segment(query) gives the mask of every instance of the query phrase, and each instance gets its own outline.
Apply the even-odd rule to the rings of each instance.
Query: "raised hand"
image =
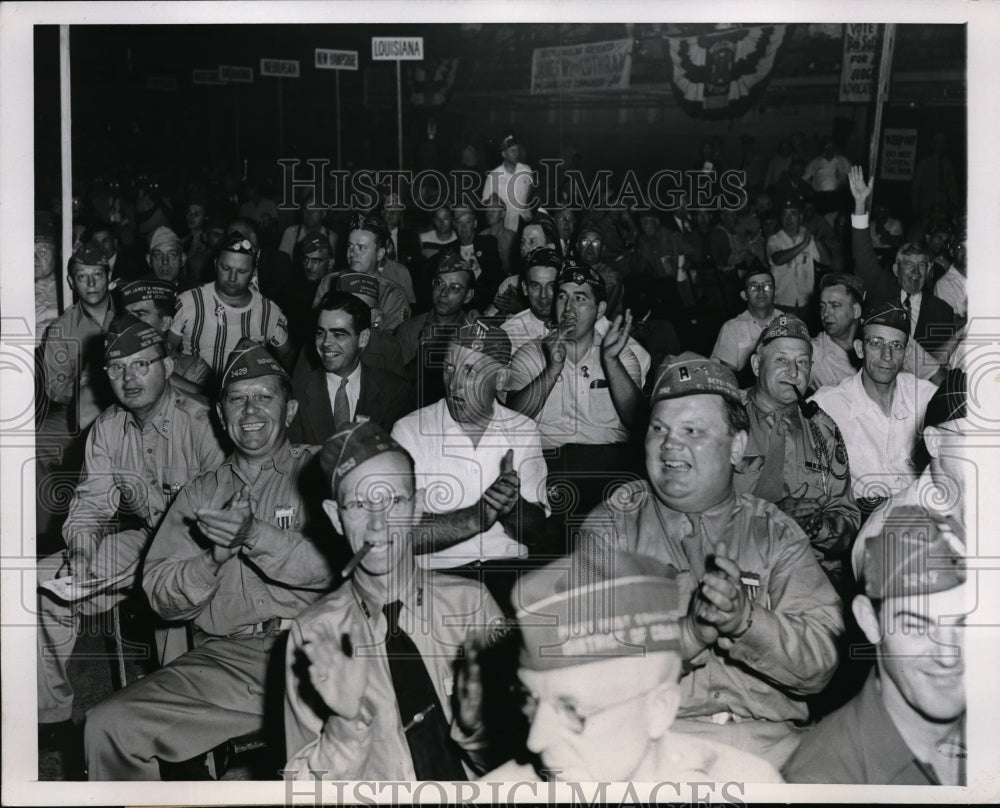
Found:
[[[860,165],[855,165],[850,168],[848,175],[850,190],[856,202],[856,208],[864,204],[871,195],[873,190],[874,178],[871,178],[867,184],[864,181],[863,170]]]
[[[626,310],[624,316],[617,315],[601,342],[601,356],[605,362],[618,358],[627,344],[633,325],[631,310]]]
[[[348,719],[358,718],[369,674],[365,657],[354,654],[354,647],[361,644],[361,640],[365,635],[360,615],[356,610],[350,609],[345,620],[338,621],[323,619],[318,620],[301,631],[301,650],[310,663],[309,670],[310,682],[317,693],[334,713]]]

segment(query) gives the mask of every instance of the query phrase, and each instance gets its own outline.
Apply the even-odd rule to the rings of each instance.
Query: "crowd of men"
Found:
[[[127,247],[121,201],[118,220],[83,222],[65,268],[74,299],[58,312],[54,227],[41,215],[36,226],[36,308],[43,407],[38,426],[40,488],[69,474],[76,487],[66,510],[39,496],[38,742],[47,749],[82,744],[83,767],[93,780],[154,780],[237,737],[260,733],[284,776],[345,780],[518,779],[965,784],[963,623],[966,469],[959,447],[969,423],[961,345],[966,310],[963,219],[932,205],[908,242],[887,244],[886,218],[868,217],[874,184],[829,145],[803,169],[803,155],[790,156],[768,188],[750,188],[744,208],[721,212],[537,208],[520,139],[508,135],[473,204],[427,210],[428,230],[409,229],[403,216],[422,212],[387,190],[373,209],[333,212],[304,199],[300,221],[277,233],[274,208],[256,188],[228,221],[208,218],[206,199],[192,192],[180,236],[164,202],[146,188]],[[128,600],[146,603],[156,652],[149,671],[74,719],[70,662],[83,622]]]

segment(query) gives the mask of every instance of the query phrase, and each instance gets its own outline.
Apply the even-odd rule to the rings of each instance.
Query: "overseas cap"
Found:
[[[310,232],[303,238],[301,246],[301,251],[303,255],[307,255],[313,252],[324,249],[330,252],[331,246],[328,238],[323,233],[315,232]]]
[[[378,278],[364,273],[343,273],[335,278],[335,290],[357,295],[362,294],[378,300],[380,292]]]
[[[475,277],[474,271],[469,263],[454,253],[449,252],[441,254],[434,271],[434,277],[449,273],[463,271],[469,273],[470,281]]]
[[[367,214],[367,213],[356,211],[350,215],[349,226],[349,230],[363,230],[371,232],[377,236],[384,243],[389,237],[388,231],[381,217]]]
[[[730,369],[718,362],[691,352],[686,352],[676,357],[668,357],[668,362],[662,365],[652,391],[651,404],[663,400],[698,394],[718,394],[742,405],[742,399],[735,375]]]
[[[109,261],[97,247],[89,244],[84,244],[77,249],[72,255],[69,261],[69,266],[77,265],[91,267],[97,267],[110,268]]]
[[[567,283],[573,283],[579,285],[589,285],[594,291],[598,301],[605,300],[607,295],[605,281],[594,268],[569,259],[563,262],[556,280],[557,287]]]
[[[340,482],[350,471],[369,459],[385,452],[396,452],[408,456],[407,451],[376,423],[365,418],[359,417],[336,432],[324,443],[319,454],[319,461],[325,477],[331,480],[331,490],[336,497]]]
[[[861,279],[855,275],[834,272],[825,274],[821,280],[821,290],[836,285],[842,285],[856,292],[860,299],[864,300],[866,293],[866,289],[865,285]]]
[[[180,244],[181,240],[174,231],[165,226],[160,226],[154,230],[150,238],[149,247],[150,252],[159,247],[170,244]]]
[[[862,533],[852,550],[852,563],[855,575],[867,596],[874,599],[929,594],[954,588],[966,581],[965,557],[966,553],[964,531],[951,520],[935,517],[916,505],[894,506],[886,515],[881,533],[865,538]]]
[[[517,616],[522,636],[520,664],[523,668],[540,671],[558,669],[614,658],[641,657],[655,651],[680,651],[679,619],[683,614],[675,570],[649,557],[622,552],[594,561],[576,551],[569,559],[558,560],[541,569],[530,572],[522,578]]]
[[[451,341],[455,344],[483,354],[499,362],[505,366],[510,364],[512,353],[512,345],[508,334],[501,329],[491,326],[482,320],[478,320],[474,323],[462,326]]]
[[[910,318],[907,312],[899,304],[892,301],[886,301],[872,305],[862,320],[863,328],[872,325],[881,325],[896,329],[909,336],[910,330]]]
[[[147,301],[164,304],[168,308],[172,310],[176,308],[177,300],[176,287],[169,282],[157,280],[138,280],[121,284],[117,287],[122,306],[126,306]]]
[[[223,394],[230,384],[237,381],[273,375],[289,380],[289,376],[284,369],[263,345],[248,338],[243,338],[238,342],[233,351],[229,354],[222,377],[221,390]]]
[[[524,266],[527,270],[533,267],[551,267],[559,270],[563,266],[564,260],[556,251],[545,247],[539,247],[528,254],[524,261]]]
[[[162,351],[164,343],[162,334],[156,329],[129,313],[125,313],[118,316],[109,326],[109,330],[105,336],[105,361],[110,362],[132,355],[152,346],[158,346]]]
[[[810,336],[807,327],[803,321],[793,315],[782,314],[774,317],[762,331],[758,339],[756,347],[758,351],[763,347],[773,341],[780,338],[788,338],[797,339],[811,345]]]

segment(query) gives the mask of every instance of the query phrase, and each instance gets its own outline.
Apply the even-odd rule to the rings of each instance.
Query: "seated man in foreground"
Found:
[[[415,490],[413,462],[405,450],[373,422],[357,421],[346,425],[325,443],[319,459],[333,496],[322,505],[335,529],[344,535],[356,553],[352,580],[301,614],[293,623],[287,657],[285,720],[286,746],[290,756],[283,770],[295,779],[311,779],[313,770],[339,780],[466,780],[472,770],[482,771],[485,757],[479,698],[468,698],[476,689],[475,652],[490,623],[500,617],[499,609],[480,584],[423,571],[416,565],[412,543],[413,527],[419,519],[422,493]],[[463,662],[458,679],[458,710],[453,713],[456,653]]]
[[[708,739],[673,734],[670,729],[682,698],[681,677],[683,662],[680,623],[685,611],[674,571],[649,557],[617,551],[594,560],[575,554],[524,576],[517,609],[523,643],[518,674],[524,686],[524,706],[531,723],[527,747],[540,756],[545,771],[562,781],[680,782],[701,780],[716,781],[782,782],[774,766],[754,755]],[[490,773],[485,780],[519,781],[539,779],[531,768],[510,763]]]
[[[965,675],[964,633],[967,598],[964,533],[955,522],[943,522],[918,507],[907,505],[895,508],[885,517],[882,532],[857,542],[852,555],[856,574],[863,591],[851,604],[859,626],[876,649],[876,665],[860,694],[825,719],[805,737],[784,769],[789,782],[913,785],[965,785]]]
[[[296,411],[287,374],[264,347],[242,340],[226,362],[218,414],[234,446],[234,453],[215,470],[196,477],[180,494],[166,515],[144,560],[143,587],[153,609],[166,620],[192,620],[195,649],[102,701],[89,714],[84,734],[90,780],[159,780],[159,762],[182,762],[213,748],[229,738],[260,730],[267,700],[275,698],[265,687],[271,651],[297,614],[331,588],[333,580],[326,557],[307,535],[307,501],[300,487],[301,471],[315,453],[315,447],[290,445],[285,433]]]
[[[836,640],[843,631],[842,604],[823,572],[802,529],[773,504],[734,489],[733,475],[747,444],[749,425],[733,372],[717,362],[687,354],[662,370],[653,388],[651,416],[645,444],[647,479],[629,483],[612,492],[604,503],[593,510],[580,530],[580,543],[592,553],[606,553],[615,548],[651,556],[679,570],[678,581],[688,614],[681,620],[682,654],[689,671],[681,679],[682,699],[674,729],[705,736],[763,757],[780,767],[798,743],[797,725],[809,716],[805,696],[822,691],[837,666]]]

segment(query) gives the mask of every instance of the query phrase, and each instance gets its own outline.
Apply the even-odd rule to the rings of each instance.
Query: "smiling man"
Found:
[[[289,759],[283,769],[296,779],[311,780],[314,770],[339,780],[465,780],[489,761],[483,733],[476,652],[501,613],[480,584],[422,570],[414,560],[413,525],[420,520],[422,491],[416,490],[413,461],[403,448],[372,421],[357,421],[346,425],[325,443],[319,457],[331,494],[322,505],[335,530],[346,538],[354,552],[368,547],[350,581],[298,616],[291,629],[286,662],[285,734]]]
[[[845,586],[843,563],[859,526],[860,516],[853,498],[847,449],[834,421],[818,407],[807,417],[797,403],[804,395],[810,372],[812,347],[805,323],[790,315],[779,315],[762,331],[750,362],[757,383],[747,393],[746,407],[750,425],[747,447],[735,470],[734,484],[737,491],[752,494],[775,504],[798,523],[809,539],[820,563],[836,587]]]
[[[271,652],[296,615],[330,589],[334,579],[328,558],[307,533],[313,527],[307,505],[317,493],[308,490],[302,470],[318,450],[314,447],[291,445],[285,433],[296,411],[287,374],[263,346],[242,340],[227,360],[217,410],[235,451],[215,470],[198,476],[181,491],[156,533],[144,563],[142,586],[153,610],[168,621],[191,621],[195,648],[108,698],[89,712],[84,734],[90,780],[159,780],[159,762],[183,762],[233,737],[261,730],[268,692],[265,685]]]
[[[852,248],[856,272],[868,289],[868,302],[873,303],[892,301],[907,312],[909,320],[908,338],[917,340],[922,347],[943,364],[947,364],[950,339],[957,326],[955,313],[951,306],[926,289],[927,279],[931,264],[931,256],[923,245],[912,242],[904,244],[898,251],[891,272],[884,271],[875,253],[868,222],[867,204],[873,192],[874,178],[865,184],[861,166],[853,166],[850,170],[849,179],[850,189],[855,201],[854,212],[851,218]]]
[[[174,497],[187,482],[221,463],[224,456],[210,423],[206,405],[178,392],[169,382],[174,361],[166,355],[161,332],[127,313],[113,321],[106,339],[105,370],[118,403],[103,411],[87,436],[82,480],[77,486],[62,530],[67,550],[39,562],[38,583],[70,576],[77,582],[93,578],[110,583],[70,605],[45,592],[39,594],[38,710],[43,742],[69,729],[74,694],[66,671],[79,632],[79,615],[100,615],[125,599],[136,585],[140,559]]]
[[[546,472],[537,425],[532,420],[501,405],[495,397],[506,381],[511,351],[506,333],[480,322],[462,327],[448,345],[444,369],[445,397],[399,420],[391,434],[413,457],[418,484],[434,493],[422,515],[414,548],[422,567],[460,572],[484,580],[497,602],[506,607],[521,560],[528,555],[528,548],[540,541],[548,508],[545,490]]]
[[[843,631],[840,601],[816,560],[808,540],[795,521],[769,502],[734,490],[733,473],[747,446],[749,424],[733,373],[721,364],[686,353],[661,369],[652,392],[652,410],[645,442],[647,480],[628,483],[614,491],[586,519],[578,540],[594,558],[618,549],[650,556],[677,569],[681,600],[689,611],[680,621],[680,649],[688,671],[681,678],[682,698],[674,730],[700,735],[759,755],[779,767],[798,743],[797,726],[809,716],[803,696],[821,691],[832,676],[837,664],[836,639]]]
[[[273,349],[283,365],[289,368],[294,359],[292,346],[288,338],[287,321],[279,306],[252,287],[259,250],[243,235],[235,234],[228,237],[216,260],[216,280],[183,292],[179,297],[179,309],[167,335],[168,347],[181,353],[205,359],[216,375],[221,374],[227,357],[240,339],[245,338],[267,343]]]
[[[965,785],[965,616],[970,608],[966,578],[964,532],[953,522],[944,523],[913,504],[891,509],[879,532],[857,543],[852,554],[862,593],[854,598],[852,609],[859,626],[876,649],[876,665],[859,695],[811,730],[784,769],[789,782],[913,785]]]
[[[385,429],[391,429],[397,420],[413,408],[413,390],[400,378],[388,371],[362,363],[362,353],[368,345],[372,332],[370,308],[354,295],[344,292],[329,292],[323,297],[315,314],[314,347],[322,367],[296,376],[293,380],[293,394],[300,405],[290,428],[290,438],[295,442],[321,444],[339,428],[360,416],[370,418]]]
[[[751,271],[744,277],[744,289],[739,294],[747,304],[747,309],[735,317],[723,323],[711,354],[711,358],[723,363],[739,375],[743,372],[762,332],[769,322],[784,312],[774,307],[775,284],[773,274],[765,268],[761,267],[760,271]]]

